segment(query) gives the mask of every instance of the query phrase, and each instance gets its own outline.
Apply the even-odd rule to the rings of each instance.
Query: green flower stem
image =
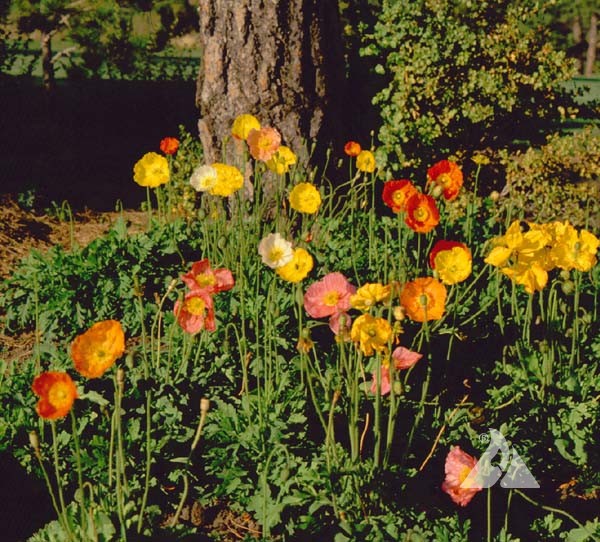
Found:
[[[152,208],[150,192],[150,188],[146,186],[146,203],[148,219],[147,230],[150,231],[152,227]]]
[[[487,504],[486,508],[487,514],[487,539],[486,537],[487,542],[492,542],[492,526],[491,503],[491,488],[487,488]]]
[[[581,273],[575,271],[574,282],[573,315],[572,321],[573,323],[572,332],[571,349],[569,361],[569,367],[572,368],[577,361],[578,364],[580,360],[579,341],[579,312],[581,283]]]
[[[513,493],[513,489],[509,489],[507,500],[507,504],[506,509],[504,521],[504,532],[507,533],[508,531],[508,524],[509,514]]]
[[[124,506],[124,488],[125,484],[124,463],[123,443],[121,417],[121,407],[123,383],[120,380],[120,374],[118,371],[115,380],[115,412],[117,444],[116,461],[115,475],[116,483],[117,514],[119,519],[122,540],[127,540]]]
[[[58,520],[64,531],[68,536],[70,540],[73,540],[73,536],[69,527],[69,524],[59,505],[47,471],[44,465],[42,456],[38,446],[34,450],[37,459],[43,474],[44,478],[52,503],[54,509],[57,515]]]
[[[86,518],[85,509],[86,507],[84,490],[83,485],[83,477],[81,461],[81,457],[79,437],[77,427],[77,425],[73,409],[71,409],[70,414],[73,438],[75,447],[75,454],[77,470],[78,485],[81,499],[80,506],[81,528],[85,530],[84,527],[86,523]]]
[[[520,496],[525,500],[531,504],[549,512],[555,513],[563,516],[567,518],[580,528],[585,529],[584,525],[577,520],[577,519],[567,512],[563,510],[549,506],[543,505],[532,499],[520,490],[516,489],[513,491]],[[589,532],[590,538],[596,542],[600,542],[600,539],[593,534]]]
[[[193,439],[187,459],[186,464],[189,468],[192,455],[197,446],[200,441],[203,427],[208,413],[209,403],[207,399],[202,399],[200,403],[200,417],[194,439]],[[187,471],[184,475],[184,488],[176,511],[170,523],[172,527],[176,525],[178,521],[188,495],[189,487],[189,481]]]
[[[373,457],[373,466],[375,469],[379,467],[380,463],[381,433],[381,380],[382,376],[381,357],[379,352],[376,357],[376,368],[375,368],[377,376],[377,388],[375,396],[374,421],[374,429],[375,439]]]
[[[146,421],[145,459],[144,488],[137,526],[137,532],[140,533],[143,525],[144,513],[148,497],[150,480],[150,472],[152,460],[152,451],[151,444],[152,446],[151,433],[151,415],[152,395],[151,390],[148,390],[146,397]]]
[[[63,486],[59,465],[58,442],[56,428],[56,424],[54,420],[51,420],[50,425],[51,425],[53,454],[54,470],[60,506],[60,515],[63,519],[64,527],[70,539],[73,540],[74,538],[72,531],[65,504],[63,492],[62,488]]]

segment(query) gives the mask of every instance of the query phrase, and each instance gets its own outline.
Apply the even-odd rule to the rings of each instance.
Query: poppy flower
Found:
[[[355,294],[350,297],[351,307],[365,312],[371,309],[375,304],[389,300],[391,292],[391,286],[378,283],[368,283],[358,288]]]
[[[97,378],[102,376],[116,361],[125,351],[125,335],[120,322],[113,320],[106,320],[94,324],[85,332],[77,336],[71,345],[71,357],[74,361],[75,369],[83,376],[87,378]]]
[[[209,191],[210,194],[223,197],[229,196],[243,187],[244,179],[243,175],[237,167],[222,163],[213,163],[212,166],[216,173],[216,181]]]
[[[392,328],[390,324],[386,319],[379,317],[375,317],[366,313],[357,318],[353,323],[350,334],[351,340],[357,344],[361,352],[366,356],[372,355],[377,351],[382,351],[386,350],[393,334]]]
[[[275,153],[279,148],[281,144],[281,135],[277,130],[271,127],[262,127],[264,128],[250,130],[246,140],[248,145],[251,156],[256,160],[266,162],[272,158]]]
[[[470,481],[477,479],[471,472],[476,466],[477,460],[465,452],[458,446],[453,446],[447,456],[445,462],[445,479],[441,487],[444,492],[446,492],[455,503],[463,507],[467,505],[478,492],[483,489]]]
[[[268,161],[265,162],[268,169],[280,175],[287,173],[292,165],[296,164],[297,158],[294,152],[288,146],[281,145]]]
[[[418,193],[417,190],[410,180],[403,179],[401,180],[392,180],[384,183],[382,197],[384,204],[391,208],[394,213],[405,211],[407,202],[410,197]]]
[[[204,290],[211,295],[220,292],[229,290],[234,287],[235,282],[231,271],[225,268],[212,269],[208,259],[204,259],[193,263],[189,272],[181,276],[183,281],[191,291]]]
[[[440,215],[434,198],[428,195],[417,192],[417,193],[409,197],[406,203],[406,208],[405,223],[414,231],[418,233],[427,233],[435,228],[439,223],[440,219]]]
[[[174,309],[174,313],[181,328],[187,333],[194,334],[204,329],[208,331],[214,331],[216,328],[213,301],[211,295],[205,290],[196,290],[185,295],[183,301],[178,300],[175,304]]]
[[[472,257],[471,252],[467,246],[463,243],[454,241],[439,240],[433,247],[429,256],[429,263],[431,268],[436,270],[440,279],[444,284],[451,285],[463,281],[471,274],[472,268]]]
[[[146,187],[155,188],[170,181],[170,173],[167,159],[163,156],[153,152],[148,152],[134,165],[134,180],[138,185]]]
[[[361,150],[356,158],[356,166],[358,170],[366,173],[370,173],[374,172],[376,166],[376,162],[374,154],[370,151],[366,150]]]
[[[307,313],[313,318],[318,318],[331,316],[337,313],[344,313],[351,308],[350,299],[351,295],[356,292],[356,287],[350,284],[346,277],[337,271],[326,275],[319,281],[312,284],[307,290],[304,296],[304,307]]]
[[[49,371],[36,376],[32,384],[32,391],[40,398],[36,406],[36,411],[40,417],[49,420],[55,420],[63,417],[67,415],[71,409],[75,399],[78,398],[76,386],[70,376],[66,373],[62,372]]]
[[[272,269],[276,269],[290,262],[293,258],[294,252],[292,247],[292,243],[283,238],[279,233],[273,233],[268,235],[260,241],[258,251],[263,263]]]
[[[313,258],[304,248],[296,248],[293,253],[293,257],[291,261],[284,265],[276,269],[276,273],[283,279],[289,282],[294,283],[299,282],[304,279],[313,268]]]
[[[344,146],[344,150],[345,154],[351,157],[357,157],[360,153],[362,149],[361,148],[360,144],[354,141],[348,141]]]
[[[231,133],[234,138],[240,140],[246,140],[251,130],[261,130],[261,125],[257,118],[252,115],[248,114],[244,114],[237,116],[233,123]]]
[[[289,195],[289,200],[291,208],[299,212],[307,214],[313,214],[317,212],[321,204],[321,196],[317,188],[313,184],[306,182],[295,185]]]
[[[404,308],[408,317],[417,322],[422,322],[440,319],[444,313],[447,292],[445,287],[442,283],[435,279],[430,277],[418,278],[410,282],[406,283],[400,295],[400,302]]]
[[[428,169],[427,174],[428,183],[434,184],[442,188],[444,198],[449,201],[456,198],[463,183],[463,174],[461,169],[455,162],[448,160],[441,160]]]
[[[179,147],[180,143],[178,139],[173,137],[165,137],[160,142],[160,149],[164,154],[169,155],[174,155],[177,151]]]

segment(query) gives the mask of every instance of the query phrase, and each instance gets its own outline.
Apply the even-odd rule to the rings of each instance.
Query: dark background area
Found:
[[[48,95],[37,80],[30,78],[9,78],[0,81],[0,193],[25,194],[35,207],[42,208],[54,201],[59,203],[67,199],[73,209],[113,210],[118,199],[125,208],[135,208],[145,197],[145,190],[133,182],[133,165],[145,152],[159,152],[159,144],[162,137],[179,135],[179,124],[195,135],[198,115],[195,105],[195,82],[151,82],[100,80],[60,81],[54,94]]]

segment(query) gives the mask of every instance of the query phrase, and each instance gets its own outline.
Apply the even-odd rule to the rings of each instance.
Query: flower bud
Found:
[[[210,407],[210,403],[209,399],[205,398],[201,398],[200,403],[200,409],[201,413],[207,413]]]

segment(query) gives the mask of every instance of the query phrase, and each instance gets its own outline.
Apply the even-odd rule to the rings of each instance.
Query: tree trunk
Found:
[[[52,91],[55,86],[55,80],[54,67],[52,59],[52,54],[51,33],[42,31],[41,38],[42,69],[43,75],[43,85],[46,91]]]
[[[592,12],[590,16],[590,26],[587,35],[587,39],[588,45],[586,55],[586,59],[584,71],[584,75],[589,77],[593,75],[596,57],[598,42],[598,16],[596,12]]]
[[[581,21],[581,17],[578,15],[573,18],[572,24],[572,30],[574,45],[572,49],[577,52],[575,57],[577,73],[583,73],[583,64],[580,51],[579,49],[583,41],[583,30]]]
[[[200,111],[199,132],[207,163],[219,158],[223,140],[229,136],[232,122],[240,113],[254,114],[263,125],[273,126],[281,132],[284,143],[289,146],[301,157],[308,157],[313,142],[341,144],[344,126],[342,109],[345,74],[342,40],[337,1],[329,0],[212,0],[199,2],[200,40],[203,58],[197,83],[196,103]]]

